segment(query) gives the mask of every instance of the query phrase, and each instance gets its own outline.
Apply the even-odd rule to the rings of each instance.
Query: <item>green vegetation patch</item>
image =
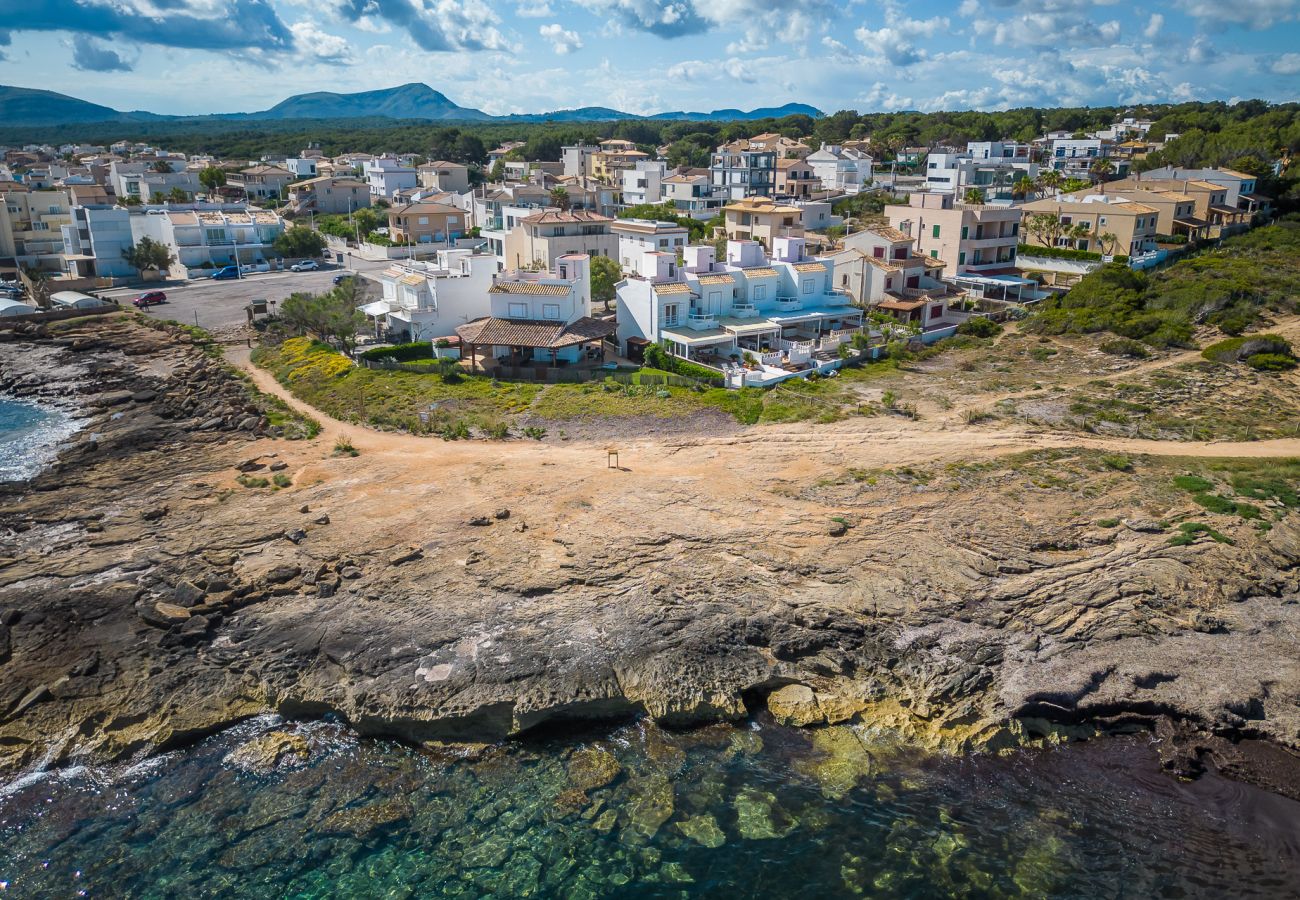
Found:
[[[1168,544],[1175,546],[1184,546],[1192,544],[1202,534],[1207,535],[1217,542],[1230,545],[1234,543],[1230,538],[1206,524],[1197,522],[1190,522],[1178,525],[1178,533],[1168,539]]]

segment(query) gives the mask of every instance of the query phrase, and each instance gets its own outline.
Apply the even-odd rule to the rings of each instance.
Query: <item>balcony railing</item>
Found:
[[[740,318],[751,318],[758,316],[758,311],[755,305],[749,302],[734,302],[731,307],[731,313],[733,317]]]
[[[716,327],[717,323],[715,316],[711,314],[697,313],[690,313],[687,318],[687,327],[698,331],[707,330]]]
[[[780,297],[775,300],[777,312],[792,312],[801,310],[803,307],[803,303],[801,299],[793,297]]]

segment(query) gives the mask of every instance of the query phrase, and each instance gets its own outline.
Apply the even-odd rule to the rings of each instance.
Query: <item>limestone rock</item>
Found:
[[[801,727],[825,722],[825,717],[811,688],[800,684],[791,684],[772,692],[767,698],[767,708],[774,718],[781,724]]]
[[[616,780],[622,772],[622,766],[612,753],[602,749],[592,748],[576,751],[569,760],[568,773],[570,781],[576,789],[586,792],[606,786]]]
[[[723,846],[726,842],[726,837],[713,815],[704,814],[697,816],[684,818],[676,824],[677,829],[685,836],[702,846],[713,849]]]
[[[239,746],[226,755],[224,762],[228,765],[251,772],[264,773],[280,768],[294,768],[305,764],[310,756],[310,745],[306,738],[299,734],[280,731],[273,731],[255,738]]]

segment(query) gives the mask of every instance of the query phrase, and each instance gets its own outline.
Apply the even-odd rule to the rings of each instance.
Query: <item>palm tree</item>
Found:
[[[1118,236],[1111,232],[1104,232],[1097,235],[1097,239],[1105,255],[1113,256],[1119,242]]]
[[[985,200],[985,195],[983,189],[972,187],[965,192],[963,199],[965,203],[975,205],[983,204]]]
[[[563,211],[568,211],[570,208],[570,197],[567,190],[563,187],[556,187],[550,191],[549,197],[551,204]]]
[[[1114,165],[1108,158],[1102,157],[1093,161],[1089,167],[1089,173],[1094,183],[1101,185],[1101,192],[1104,193],[1104,184],[1108,177],[1114,173],[1115,169]]]
[[[1047,169],[1039,174],[1037,181],[1038,186],[1043,193],[1051,192],[1056,194],[1064,180],[1060,172],[1053,169]]]
[[[1026,175],[1022,175],[1019,179],[1015,181],[1012,187],[1012,194],[1013,198],[1017,198],[1024,199],[1035,193],[1037,189],[1034,180],[1030,178]]]

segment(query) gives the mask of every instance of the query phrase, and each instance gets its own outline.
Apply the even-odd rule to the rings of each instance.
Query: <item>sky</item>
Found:
[[[1020,106],[1128,105],[1140,102],[1254,98],[1279,101],[1300,99],[1300,0],[1191,0],[1130,3],[1119,0],[847,0],[189,0],[0,0],[0,84],[46,88],[120,109],[186,114],[262,110],[293,94],[316,90],[352,92],[422,80],[459,104],[502,115],[598,105],[635,113],[808,103],[826,111],[1001,109]]]

